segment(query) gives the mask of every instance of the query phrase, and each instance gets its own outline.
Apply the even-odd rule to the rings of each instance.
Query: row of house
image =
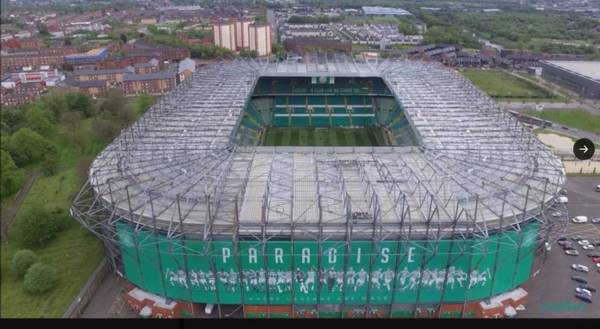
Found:
[[[69,77],[67,81],[67,85],[92,96],[97,96],[110,89],[121,89],[125,95],[130,95],[147,94],[158,95],[163,94],[171,90],[178,84],[191,76],[195,70],[196,64],[192,59],[188,58],[179,62],[175,71],[167,70],[161,70],[160,62],[156,59],[152,59],[146,63],[122,68],[83,70],[74,71]]]

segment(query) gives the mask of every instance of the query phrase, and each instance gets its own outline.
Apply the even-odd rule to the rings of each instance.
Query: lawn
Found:
[[[59,235],[46,246],[38,249],[32,249],[41,257],[43,262],[56,267],[60,274],[60,281],[58,286],[43,295],[28,295],[23,288],[23,281],[15,278],[9,270],[10,261],[15,252],[22,248],[15,240],[13,233],[2,245],[0,279],[1,296],[0,313],[1,318],[16,317],[61,317],[79,292],[81,288],[98,265],[103,256],[103,249],[99,240],[73,220],[67,229]],[[73,196],[79,189],[79,178],[75,168],[65,169],[50,177],[40,176],[28,194],[17,216],[17,223],[20,216],[30,208],[41,204],[51,207],[69,208]]]
[[[382,131],[378,128],[312,128],[308,127],[304,128],[279,128],[268,128],[263,135],[261,143],[262,146],[374,146],[385,145]]]
[[[565,109],[557,110],[547,109],[542,111],[530,110],[523,111],[525,114],[567,126],[597,134],[600,134],[600,115],[591,114],[589,112],[577,109]]]
[[[45,246],[33,250],[41,257],[41,261],[57,268],[60,278],[59,285],[43,295],[30,295],[23,290],[23,280],[17,280],[9,270],[10,262],[14,254],[22,248],[17,241],[14,226],[8,232],[8,237],[1,245],[0,287],[1,291],[0,318],[18,318],[61,317],[78,294],[104,256],[103,244],[91,233],[74,220],[70,220],[70,225]],[[86,180],[88,163],[105,147],[105,143],[93,134],[95,118],[82,119],[75,127],[64,124],[57,126],[57,134],[52,139],[58,150],[58,170],[53,176],[40,176],[35,182],[22,204],[15,221],[17,225],[22,216],[34,207],[61,208],[66,214],[76,194],[80,190],[82,182]],[[128,105],[135,110],[134,116],[139,117],[156,99],[152,97],[146,97],[144,102],[138,102],[142,97],[138,97],[130,99]],[[9,206],[13,203],[14,195],[2,200],[2,207]],[[25,168],[27,170],[39,170],[38,165],[32,165]]]
[[[496,70],[464,69],[463,74],[469,79],[478,87],[487,93],[491,97],[504,100],[516,100],[537,101],[539,100],[548,101],[552,100],[557,101],[562,101],[565,99],[552,93],[528,80],[512,76],[504,72]]]

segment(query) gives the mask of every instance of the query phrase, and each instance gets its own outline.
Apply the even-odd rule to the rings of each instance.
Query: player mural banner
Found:
[[[320,244],[315,241],[271,241],[264,245],[257,241],[217,241],[209,242],[171,239],[145,231],[134,232],[127,224],[119,223],[118,229],[125,272],[128,280],[143,289],[173,298],[201,303],[306,305],[315,304],[380,304],[421,302],[425,303],[460,302],[488,297],[511,289],[525,281],[529,276],[534,256],[538,224],[526,225],[521,232],[504,232],[484,240],[400,241],[386,241],[376,244],[366,241],[352,241],[348,247],[344,241],[327,241]]]

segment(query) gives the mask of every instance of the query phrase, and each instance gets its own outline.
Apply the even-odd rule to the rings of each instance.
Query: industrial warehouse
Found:
[[[103,240],[111,269],[130,283],[129,302],[136,310],[151,308],[161,316],[192,317],[211,312],[225,318],[224,308],[237,307],[245,317],[288,318],[311,317],[495,317],[522,305],[524,290],[520,288],[543,264],[546,243],[566,224],[566,206],[557,201],[566,176],[560,160],[525,127],[457,72],[434,63],[386,60],[359,61],[341,54],[309,54],[300,61],[239,60],[219,62],[199,70],[150,109],[140,120],[125,130],[97,157],[90,168],[89,181],[79,193],[71,209],[73,217]]]

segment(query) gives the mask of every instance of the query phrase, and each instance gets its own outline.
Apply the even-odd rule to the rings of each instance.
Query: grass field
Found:
[[[600,134],[600,115],[596,115],[585,111],[576,109],[568,110],[555,110],[547,109],[542,111],[530,110],[523,111],[525,114],[543,119],[567,126],[590,132],[597,134]]]
[[[469,79],[478,87],[487,93],[491,97],[506,100],[508,99],[532,101],[540,100],[549,101],[565,101],[564,97],[555,95],[530,81],[512,76],[504,72],[496,70],[464,69],[463,74]]]
[[[72,219],[69,226],[46,245],[32,250],[41,257],[41,262],[55,267],[59,273],[59,284],[54,288],[43,295],[29,295],[23,288],[23,279],[19,280],[8,270],[14,253],[23,248],[19,243],[13,226],[8,231],[8,237],[0,246],[1,255],[0,260],[0,318],[17,318],[61,317],[73,301],[104,256],[103,244],[92,234]],[[31,209],[36,207],[59,208],[66,213],[87,175],[87,169],[93,157],[107,145],[93,134],[95,123],[94,118],[82,119],[75,127],[62,124],[57,126],[57,133],[53,139],[58,149],[58,171],[50,176],[41,176],[36,180],[17,213],[15,223],[19,222],[20,218]],[[141,115],[145,106],[154,101],[154,98],[148,97],[144,106],[137,103],[138,97],[130,99],[128,106],[134,106],[136,118]],[[2,208],[13,206],[15,194],[2,200]],[[39,170],[35,164],[24,168],[26,170]]]
[[[83,285],[99,263],[103,256],[103,249],[100,241],[73,220],[67,229],[61,233],[47,245],[41,248],[33,249],[41,258],[43,263],[56,267],[60,274],[59,285],[47,293],[40,295],[30,295],[23,290],[23,280],[17,280],[8,269],[13,254],[22,248],[15,239],[11,237],[11,229],[8,239],[2,243],[0,269],[1,276],[0,283],[1,295],[0,314],[1,318],[24,317],[60,317],[72,302]],[[79,189],[79,179],[76,168],[62,170],[55,175],[48,177],[41,176],[36,181],[26,198],[17,217],[17,222],[20,216],[30,208],[38,206],[42,204],[49,207],[59,207],[64,209],[69,207],[74,193]]]
[[[283,128],[279,127],[275,128],[271,127],[266,129],[262,137],[261,146],[374,146],[385,145],[383,133],[381,129],[377,128],[310,128]]]

